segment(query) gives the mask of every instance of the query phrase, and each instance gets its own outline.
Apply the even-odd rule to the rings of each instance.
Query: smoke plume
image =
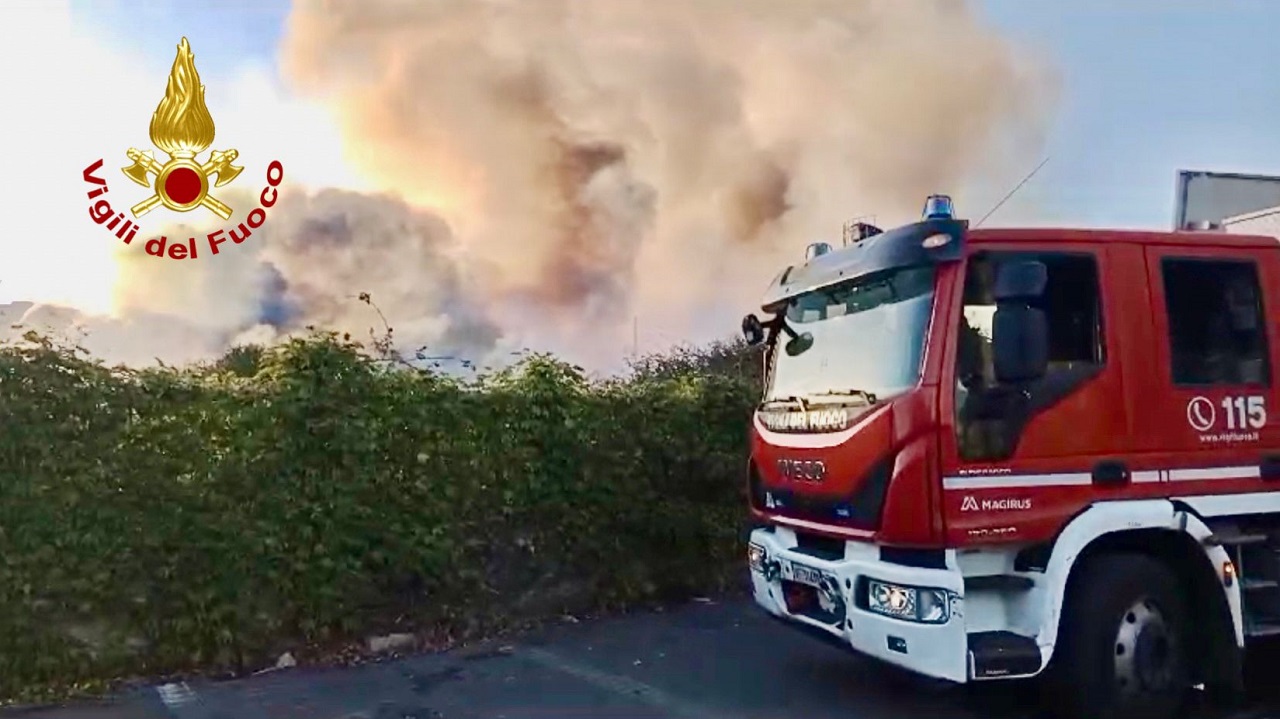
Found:
[[[1008,159],[1024,164],[1039,142],[1053,88],[1051,79],[956,0],[692,0],[670,4],[628,0],[438,0],[296,1],[281,54],[286,73],[299,90],[328,100],[340,115],[349,145],[360,148],[361,169],[413,204],[439,210],[456,224],[468,260],[488,268],[482,276],[485,296],[538,306],[548,337],[569,338],[587,329],[593,344],[616,351],[636,314],[680,337],[721,333],[757,299],[766,282],[809,241],[837,236],[844,221],[863,213],[894,223],[915,215],[927,193],[964,191],[989,178],[1007,183]]]
[[[345,155],[370,184],[360,191],[287,189],[253,238],[213,258],[177,263],[134,254],[127,258],[118,297],[127,321],[163,316],[184,327],[183,350],[197,355],[248,339],[268,339],[312,323],[363,334],[382,320],[355,295],[370,291],[404,347],[482,359],[520,345],[560,352],[588,366],[614,367],[633,339],[633,317],[643,325],[646,346],[724,336],[756,303],[767,282],[811,240],[837,240],[843,221],[870,214],[883,226],[915,218],[926,194],[1001,193],[1035,160],[1054,99],[1054,76],[991,28],[962,0],[605,0],[294,0],[278,59],[294,92],[327,105],[341,123]],[[129,356],[153,351],[116,324],[113,337],[132,337]],[[256,198],[227,196],[241,218]],[[169,236],[199,235],[200,228],[170,228]]]
[[[369,330],[379,334],[391,326],[400,349],[410,352],[426,347],[432,354],[482,359],[496,348],[501,337],[482,300],[469,291],[456,260],[449,255],[456,241],[442,219],[391,197],[328,189],[313,193],[295,188],[282,192],[267,221],[237,247],[227,241],[218,255],[174,264],[136,253],[123,269],[118,299],[127,318],[142,312],[198,324],[214,348],[249,342],[269,342],[310,325],[349,333],[358,339],[369,339]],[[239,218],[255,205],[256,197],[244,191],[225,194]],[[202,237],[209,228],[184,226],[169,229],[168,237]],[[359,301],[362,293],[372,294],[373,305]],[[96,348],[91,335],[85,345]]]

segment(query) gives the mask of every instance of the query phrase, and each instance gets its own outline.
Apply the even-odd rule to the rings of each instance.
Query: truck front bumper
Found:
[[[878,546],[859,542],[845,542],[843,553],[810,551],[799,547],[795,533],[783,526],[755,529],[750,536],[749,561],[755,602],[771,615],[835,641],[855,651],[926,676],[962,683],[970,680],[969,657],[963,607],[964,578],[949,560],[950,568],[938,569],[914,567],[882,561]]]

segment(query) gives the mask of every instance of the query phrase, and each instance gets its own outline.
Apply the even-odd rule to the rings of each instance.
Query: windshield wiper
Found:
[[[790,404],[799,406],[802,411],[809,412],[808,400],[824,397],[852,397],[860,399],[868,405],[873,405],[879,400],[875,394],[859,389],[845,389],[811,393],[805,396],[789,396],[772,398],[762,402],[761,406],[764,407],[776,404]]]
[[[834,390],[812,394],[811,397],[847,396],[860,398],[870,405],[874,405],[877,401],[876,395],[867,391],[858,389],[846,389],[842,390]]]
[[[768,399],[762,403],[762,407],[766,407],[775,404],[791,404],[798,405],[802,411],[807,412],[808,408],[804,398],[799,396],[787,396]]]

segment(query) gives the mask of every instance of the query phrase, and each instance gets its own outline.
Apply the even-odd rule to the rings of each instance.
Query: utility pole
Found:
[[[633,315],[633,347],[632,356],[638,356],[638,315]]]

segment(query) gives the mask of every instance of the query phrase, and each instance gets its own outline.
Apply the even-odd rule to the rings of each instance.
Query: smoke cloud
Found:
[[[311,192],[291,187],[271,209],[267,221],[238,246],[226,241],[217,255],[174,263],[135,253],[121,270],[122,281],[117,300],[126,319],[145,313],[153,322],[166,316],[171,324],[195,325],[205,342],[188,344],[189,354],[204,356],[233,344],[272,341],[310,326],[350,333],[357,339],[369,339],[370,329],[379,335],[390,326],[401,350],[412,352],[425,347],[431,355],[483,359],[500,345],[501,332],[489,316],[483,301],[468,288],[459,265],[449,254],[457,242],[439,216],[411,207],[395,198],[330,189]],[[224,193],[239,218],[255,206],[257,198],[244,191]],[[202,243],[208,226],[170,227],[167,236],[182,241],[193,235]],[[105,340],[91,332],[83,344],[96,352]],[[107,336],[121,324],[118,320],[97,328]],[[130,337],[132,345],[152,343],[146,334]],[[360,302],[361,293],[370,293],[375,304]]]
[[[957,197],[1002,195],[1036,159],[1055,100],[1055,77],[1038,60],[985,25],[969,3],[958,0],[700,0],[664,3],[635,0],[295,0],[280,49],[281,70],[296,94],[329,107],[341,125],[344,154],[369,185],[354,191],[289,189],[250,240],[215,257],[177,264],[136,254],[126,261],[118,296],[126,318],[165,316],[195,326],[182,345],[193,354],[318,324],[363,334],[382,321],[354,295],[370,291],[403,345],[482,360],[521,346],[556,351],[591,367],[614,367],[632,341],[633,317],[643,325],[646,346],[724,336],[756,303],[766,283],[810,241],[837,239],[843,222],[865,214],[888,226],[915,218],[926,195],[943,191]],[[255,198],[226,196],[240,218]]]
[[[766,282],[809,241],[836,236],[843,222],[862,213],[893,223],[915,216],[927,193],[964,191],[989,179],[1005,184],[1012,159],[1020,170],[1038,147],[1053,96],[1053,79],[1041,67],[978,20],[968,3],[951,0],[690,0],[678,3],[570,0],[466,0],[337,2],[296,0],[281,53],[285,71],[300,91],[325,99],[338,111],[349,145],[361,147],[360,169],[413,204],[436,209],[456,223],[468,260],[484,265],[485,296],[535,303],[561,342],[588,329],[598,357],[628,342],[634,315],[679,337],[718,335],[756,301]]]

